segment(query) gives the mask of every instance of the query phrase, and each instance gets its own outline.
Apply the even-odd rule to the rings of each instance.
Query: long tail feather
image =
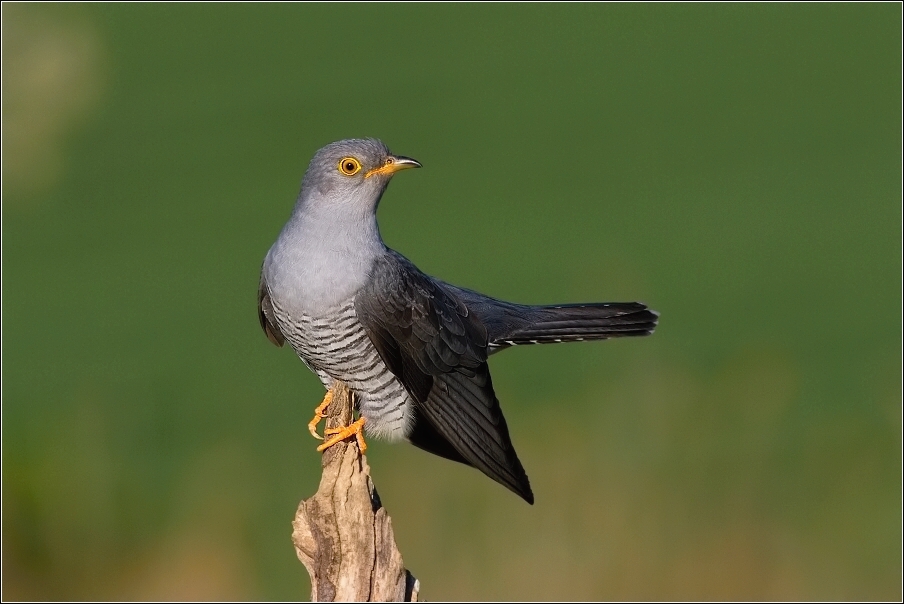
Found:
[[[528,321],[512,330],[498,337],[490,344],[497,346],[607,339],[615,337],[642,336],[651,334],[656,327],[659,314],[638,302],[631,303],[602,303],[531,307],[524,318]]]

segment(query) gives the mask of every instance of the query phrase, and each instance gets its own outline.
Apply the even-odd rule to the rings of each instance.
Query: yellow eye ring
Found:
[[[361,170],[361,165],[359,161],[352,157],[346,157],[341,159],[338,165],[339,171],[345,175],[352,176]]]

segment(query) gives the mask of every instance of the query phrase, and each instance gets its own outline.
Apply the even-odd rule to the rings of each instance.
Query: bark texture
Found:
[[[418,601],[419,583],[405,568],[394,539],[390,516],[382,506],[370,476],[369,465],[352,437],[325,450],[322,457],[322,477],[316,494],[300,503],[293,524],[293,540],[297,556],[307,569],[311,579],[313,601]],[[326,428],[334,428],[350,425],[353,415],[352,393],[341,383],[335,387],[332,402],[327,410]]]

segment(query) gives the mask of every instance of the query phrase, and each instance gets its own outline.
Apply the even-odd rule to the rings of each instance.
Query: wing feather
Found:
[[[527,477],[511,442],[506,422],[494,392],[487,363],[488,335],[484,325],[462,300],[419,271],[401,255],[390,251],[375,263],[369,283],[356,297],[355,305],[358,318],[386,365],[401,382],[416,401],[418,420],[409,439],[413,444],[441,456],[472,465],[533,504],[533,497]]]
[[[258,313],[261,326],[265,334],[272,343],[278,347],[282,347],[285,341],[285,337],[280,331],[275,319],[275,315],[266,281],[262,275],[259,287],[258,300]]]

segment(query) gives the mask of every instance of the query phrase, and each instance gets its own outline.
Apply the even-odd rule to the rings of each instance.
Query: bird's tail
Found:
[[[494,340],[491,345],[499,346],[609,339],[614,337],[643,336],[651,334],[656,327],[659,315],[638,301],[628,303],[600,303],[529,307],[521,317],[527,321]]]

